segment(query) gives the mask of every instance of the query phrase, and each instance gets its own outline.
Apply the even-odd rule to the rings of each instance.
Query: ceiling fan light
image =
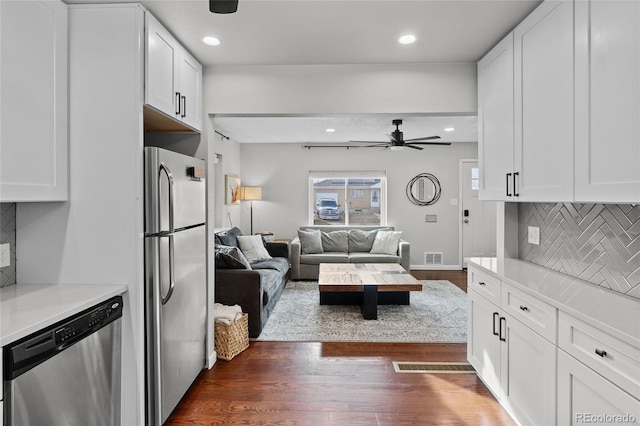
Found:
[[[401,146],[395,145],[393,145],[389,148],[394,151],[399,151],[403,149],[403,147]]]

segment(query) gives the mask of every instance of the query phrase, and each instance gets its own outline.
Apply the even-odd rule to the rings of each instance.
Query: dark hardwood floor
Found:
[[[201,374],[169,419],[167,425],[437,425],[513,425],[512,421],[475,374],[416,374],[396,373],[391,361],[421,361],[466,362],[466,344],[366,343],[262,342],[252,341],[249,348],[230,361],[218,360],[212,369]],[[466,272],[439,275],[425,274],[429,278],[422,278],[422,273],[435,271],[419,271],[420,279],[456,279],[458,286],[463,280],[466,288]]]

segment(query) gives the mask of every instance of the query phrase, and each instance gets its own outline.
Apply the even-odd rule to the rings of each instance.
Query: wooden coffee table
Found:
[[[353,304],[361,305],[364,319],[377,319],[377,304],[397,304],[408,305],[410,301],[410,291],[422,291],[422,285],[419,281],[398,264],[392,263],[321,263],[319,267],[319,282],[320,304]]]

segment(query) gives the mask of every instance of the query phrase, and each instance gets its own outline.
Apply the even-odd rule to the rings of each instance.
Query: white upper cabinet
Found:
[[[576,113],[575,131],[576,135],[575,166],[576,170],[575,187],[575,200],[581,202],[640,203],[640,1],[576,1],[575,55],[576,71],[575,77],[576,91],[575,97]]]
[[[515,136],[514,195],[518,201],[568,202],[573,200],[573,154],[574,150],[573,125],[573,1],[545,1],[514,29],[515,115]]]
[[[196,130],[201,130],[201,103],[202,67],[152,15],[146,13],[147,38],[146,61],[145,103]]]
[[[513,173],[514,145],[514,92],[513,33],[511,33],[491,50],[478,64],[478,152],[480,167],[480,177],[481,187],[479,193],[480,199],[499,200],[510,200],[514,195],[508,195],[507,186],[508,175]]]
[[[68,199],[68,89],[67,6],[60,1],[4,1],[0,2],[0,53],[0,93],[0,202],[47,201],[63,201]]]

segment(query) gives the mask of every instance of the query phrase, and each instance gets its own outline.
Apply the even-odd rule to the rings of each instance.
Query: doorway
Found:
[[[496,245],[497,241],[496,228],[496,213],[497,205],[495,201],[482,201],[478,199],[478,195],[480,184],[480,177],[477,160],[460,160],[460,227],[461,265],[466,268],[465,258],[472,257],[492,257],[496,255]]]

